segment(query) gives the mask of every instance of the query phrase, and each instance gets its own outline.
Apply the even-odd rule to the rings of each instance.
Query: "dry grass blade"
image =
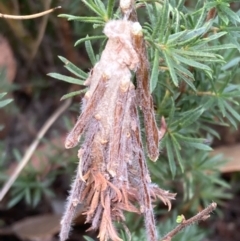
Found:
[[[0,18],[12,19],[19,20],[24,20],[36,18],[43,16],[52,12],[56,10],[61,8],[61,6],[60,6],[53,8],[39,13],[28,15],[12,15],[4,14],[0,13]]]
[[[0,192],[0,201],[2,200],[17,178],[30,159],[40,142],[43,137],[52,125],[59,117],[70,105],[71,104],[71,100],[69,99],[53,113],[43,126],[38,133],[36,138],[29,147],[26,152],[22,159],[19,163],[17,167],[14,172],[5,184]]]

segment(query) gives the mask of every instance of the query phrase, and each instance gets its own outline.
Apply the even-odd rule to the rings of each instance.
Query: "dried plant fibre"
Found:
[[[90,230],[99,230],[98,237],[100,241],[112,240],[117,241],[121,240],[114,225],[114,221],[125,223],[124,211],[134,212],[144,215],[148,241],[157,241],[157,236],[152,203],[159,199],[171,209],[171,201],[176,195],[161,189],[156,185],[152,184],[147,167],[142,144],[139,119],[137,106],[141,107],[145,118],[146,139],[149,158],[155,161],[159,154],[158,148],[159,140],[167,129],[163,118],[160,132],[156,124],[151,96],[145,82],[141,84],[141,78],[137,80],[137,88],[133,85],[131,72],[135,72],[140,67],[143,60],[142,54],[136,46],[141,34],[137,38],[136,28],[141,29],[139,23],[123,20],[112,20],[107,23],[104,30],[108,40],[99,62],[92,68],[85,83],[89,88],[84,97],[82,112],[72,130],[66,138],[65,147],[70,148],[75,147],[83,135],[85,139],[78,152],[79,163],[76,178],[72,185],[65,212],[61,222],[60,240],[67,240],[78,203],[84,206],[83,214],[86,215],[86,222],[91,224]]]

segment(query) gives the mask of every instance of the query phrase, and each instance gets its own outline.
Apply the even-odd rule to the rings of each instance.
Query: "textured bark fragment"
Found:
[[[135,144],[137,145],[137,147],[135,155],[136,155],[140,171],[140,192],[139,192],[141,196],[140,206],[145,217],[145,223],[147,234],[147,240],[152,241],[157,241],[158,237],[157,236],[153,211],[152,202],[148,186],[148,179],[147,177],[149,176],[145,158],[144,156],[142,143],[140,133],[140,127],[139,122],[133,135]],[[133,118],[138,119],[137,116],[137,111],[135,106],[133,104],[132,108],[132,112]]]
[[[103,93],[106,87],[106,80],[107,80],[105,75],[102,75],[95,90],[92,95],[92,97],[87,97],[92,99],[90,101],[89,99],[86,107],[83,112],[78,119],[75,125],[71,131],[68,135],[65,142],[65,148],[67,148],[67,149],[75,147],[77,145],[87,123],[90,119],[94,113],[94,111],[99,100],[99,95],[96,93]],[[85,93],[89,95],[89,92]]]
[[[76,210],[77,206],[77,202],[75,201],[78,201],[81,195],[83,189],[83,185],[82,185],[78,182],[81,182],[76,178],[73,184],[72,183],[72,188],[69,195],[65,212],[63,217],[61,221],[61,231],[59,237],[60,235],[60,240],[66,240],[68,237],[71,227],[72,222],[75,215]],[[79,202],[80,204],[80,201]]]
[[[124,117],[126,117],[125,112],[125,108],[127,104],[128,98],[128,92],[130,88],[133,89],[134,87],[130,81],[129,79],[127,82],[121,83],[120,87],[119,88],[119,93],[118,97],[116,101],[116,104],[114,116],[114,120],[109,147],[109,162],[107,167],[108,171],[111,175],[112,176],[116,176],[117,171],[119,168],[119,159],[120,149],[121,145],[119,145],[119,140],[121,139],[122,129],[125,129],[124,121]]]
[[[134,38],[134,46],[137,51],[139,55],[139,59],[140,61],[138,70],[136,71],[137,87],[137,95],[138,103],[143,113],[145,130],[146,132],[147,147],[149,158],[153,161],[157,161],[159,154],[159,147],[158,147],[160,139],[159,135],[159,131],[156,122],[155,118],[153,102],[152,97],[150,93],[149,80],[149,63],[147,57],[147,53],[142,33],[133,34]]]

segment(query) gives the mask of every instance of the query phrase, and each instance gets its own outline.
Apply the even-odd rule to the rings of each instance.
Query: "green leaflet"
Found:
[[[156,87],[157,86],[159,71],[159,53],[158,49],[155,49],[154,54],[154,60],[151,74],[150,83],[150,92],[152,93]]]
[[[12,99],[7,99],[5,100],[0,100],[0,108],[2,108],[7,105],[13,101]],[[1,99],[7,94],[5,91],[4,93],[0,93],[0,99]]]
[[[0,103],[0,108],[1,108],[7,105],[13,101],[12,99],[8,99],[4,100],[1,100]]]
[[[75,65],[69,61],[65,58],[61,56],[58,56],[61,61],[65,64],[64,67],[72,73],[78,77],[82,79],[86,79],[88,76],[88,74],[83,71]]]
[[[64,14],[60,14],[59,16],[58,14],[58,17],[67,18],[69,22],[70,21],[79,21],[89,23],[93,23],[104,24],[105,21],[100,17],[90,17],[80,16],[76,16]]]
[[[178,87],[178,83],[179,83],[176,72],[174,68],[174,63],[171,56],[165,51],[163,51],[164,56],[166,63],[167,66],[169,70],[170,74],[170,75],[175,86]]]
[[[105,39],[106,39],[106,36],[104,35],[100,35],[98,36],[87,36],[84,38],[82,38],[77,41],[76,42],[74,45],[75,46],[79,45],[81,43],[92,40]]]
[[[88,41],[85,41],[85,47],[90,60],[92,65],[95,65],[97,61],[93,50],[92,45],[90,40],[86,40]]]
[[[113,14],[113,10],[115,2],[115,0],[109,0],[108,3],[107,9],[107,13],[108,19],[111,19]]]
[[[210,67],[204,64],[198,62],[192,59],[183,57],[178,54],[177,55],[174,51],[172,54],[175,60],[179,62],[181,62],[185,64],[196,68],[203,69],[203,70],[211,72],[212,71]]]
[[[170,168],[172,176],[172,178],[174,178],[176,174],[176,166],[174,158],[174,151],[171,143],[167,135],[166,140],[166,146],[168,158]]]
[[[89,237],[84,235],[85,236],[83,236],[86,241],[93,241],[95,240]]]
[[[86,89],[82,90],[76,91],[63,95],[60,100],[61,100],[61,101],[66,99],[69,98],[73,97],[77,95],[81,95],[79,94],[84,93],[86,92]]]
[[[47,75],[53,78],[61,80],[72,84],[83,85],[84,85],[84,81],[81,80],[76,78],[66,76],[61,74],[55,73],[50,73]]]

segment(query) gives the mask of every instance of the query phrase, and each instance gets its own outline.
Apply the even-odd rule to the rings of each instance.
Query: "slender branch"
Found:
[[[30,159],[35,151],[40,142],[40,141],[52,125],[65,110],[69,107],[71,103],[71,99],[69,99],[53,113],[43,126],[38,133],[36,138],[35,139],[29,147],[26,152],[24,156],[18,165],[11,177],[9,178],[0,192],[0,201],[2,200],[17,178]]]
[[[0,18],[14,19],[21,20],[31,19],[40,17],[50,13],[56,10],[56,9],[60,9],[62,7],[60,6],[53,8],[39,13],[28,15],[12,15],[4,14],[0,13]]]
[[[43,38],[48,21],[49,16],[47,13],[41,20],[40,26],[39,28],[38,35],[33,45],[33,49],[30,57],[30,61],[34,58],[38,50]],[[46,9],[50,8],[50,7],[52,0],[45,0],[43,1],[44,9]]]
[[[13,33],[18,39],[22,39],[27,37],[29,40],[29,38],[32,39],[29,33],[24,27],[22,21],[15,21],[12,19],[5,18],[4,21],[8,24],[11,29]],[[7,13],[4,15],[8,15],[12,16],[13,14],[15,15],[17,14],[12,11],[11,11],[10,7],[8,7],[0,1],[0,14],[1,16],[1,12]]]
[[[180,224],[166,235],[159,241],[171,241],[172,238],[183,229],[197,222],[206,220],[210,215],[209,215],[212,211],[216,209],[217,205],[215,202],[213,202],[207,207],[196,215],[191,218],[187,220],[183,220]]]
[[[14,15],[19,15],[19,11],[20,13],[19,9],[20,11],[18,0],[12,0],[12,4],[14,9]]]

